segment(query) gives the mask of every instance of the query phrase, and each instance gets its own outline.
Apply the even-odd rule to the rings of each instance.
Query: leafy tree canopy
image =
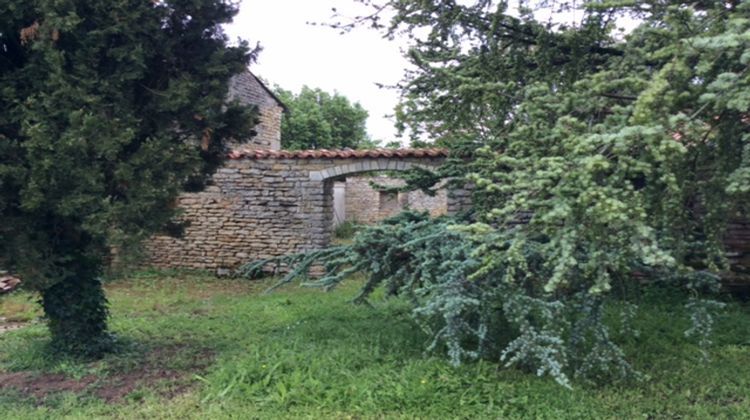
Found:
[[[282,148],[289,150],[361,148],[371,148],[376,145],[369,137],[366,130],[366,121],[369,113],[358,103],[351,103],[349,99],[338,93],[330,94],[319,89],[313,89],[303,85],[300,92],[296,94],[277,87],[274,92],[289,107],[289,113],[282,118],[281,131],[281,138]]]
[[[534,3],[522,3],[519,11],[510,10],[507,2],[486,0],[469,1],[439,0],[427,2],[381,2],[376,10],[391,9],[395,16],[385,29],[390,33],[403,29],[416,35],[409,57],[418,70],[410,72],[403,83],[405,99],[399,114],[401,123],[417,134],[427,133],[439,142],[477,157],[465,170],[477,187],[479,220],[499,229],[517,225],[519,213],[531,214],[529,223],[513,230],[513,241],[525,241],[538,235],[547,238],[554,275],[544,281],[547,293],[577,284],[594,294],[608,291],[616,274],[629,273],[635,260],[648,266],[719,271],[725,263],[720,239],[727,220],[740,214],[750,194],[750,118],[748,2],[656,3],[648,1],[628,2],[586,2],[577,12],[582,16],[578,22],[564,23],[536,18],[545,13]],[[617,30],[618,19],[633,18],[636,26],[626,36]],[[550,13],[570,11],[568,3],[545,3]]]
[[[163,226],[174,213],[172,202],[183,187],[198,188],[223,158],[225,138],[247,139],[255,120],[253,110],[225,102],[228,78],[244,69],[254,54],[244,43],[230,48],[219,25],[229,22],[237,10],[234,3],[221,0],[171,0],[153,1],[129,0],[10,0],[0,3],[0,219],[0,266],[19,274],[26,286],[39,290],[56,348],[77,353],[95,353],[107,347],[106,301],[98,278],[112,248],[123,251]]]
[[[383,30],[386,35],[409,34],[413,44],[407,55],[414,66],[401,83],[404,99],[398,111],[401,127],[417,138],[428,137],[452,149],[453,160],[444,174],[473,182],[475,211],[473,220],[429,222],[408,217],[363,233],[353,246],[323,256],[330,270],[323,284],[336,285],[346,267],[358,267],[371,275],[363,294],[384,283],[389,291],[415,295],[415,317],[425,318],[438,343],[443,344],[454,362],[477,356],[488,340],[501,348],[502,361],[553,376],[567,386],[571,374],[599,378],[626,375],[633,372],[603,319],[613,301],[630,318],[642,282],[670,282],[689,289],[692,326],[686,333],[707,346],[713,311],[722,305],[710,298],[727,266],[722,238],[729,219],[747,217],[750,187],[750,1],[661,2],[648,0],[570,2],[511,2],[492,0],[362,0],[373,12],[354,20]],[[617,26],[625,18],[631,19],[631,29],[623,32]],[[564,23],[557,18],[576,15],[577,21]],[[379,254],[378,262],[366,261]]]

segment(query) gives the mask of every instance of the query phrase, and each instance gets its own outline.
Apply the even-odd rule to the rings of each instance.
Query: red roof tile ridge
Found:
[[[426,157],[447,157],[449,153],[447,149],[441,148],[408,148],[396,149],[384,148],[356,150],[347,148],[345,149],[321,149],[299,150],[239,149],[231,151],[227,155],[229,159],[305,159],[328,158],[340,159],[363,158],[388,158],[397,157],[402,158],[415,157],[419,158]]]

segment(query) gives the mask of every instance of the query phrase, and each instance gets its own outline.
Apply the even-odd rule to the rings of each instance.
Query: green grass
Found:
[[[682,310],[668,304],[652,305],[635,320],[642,336],[624,344],[636,367],[649,376],[643,381],[596,387],[579,382],[569,391],[550,380],[482,361],[454,368],[438,355],[424,355],[426,336],[411,322],[408,307],[401,302],[376,299],[373,309],[349,304],[359,284],[356,280],[331,293],[291,287],[266,295],[260,294],[267,284],[181,273],[146,273],[107,285],[112,314],[111,326],[122,344],[118,352],[92,363],[53,359],[46,350],[47,332],[41,323],[0,336],[0,373],[27,371],[62,374],[70,378],[96,378],[96,382],[83,392],[52,394],[42,401],[20,392],[0,391],[0,418],[13,418],[491,418],[750,418],[750,310],[739,305],[731,305],[718,322],[711,363],[701,364],[699,350],[683,336]],[[185,372],[182,377],[135,388],[123,398],[109,404],[96,395],[95,388],[122,373],[136,370],[151,363],[175,372]],[[0,316],[29,300],[26,295],[18,294],[0,299]],[[24,319],[34,318],[25,307]]]
[[[5,321],[10,322],[28,322],[33,320],[38,317],[38,306],[30,295],[25,295],[17,294],[10,298],[0,299],[0,317],[5,318]]]
[[[339,245],[342,244],[351,244],[355,236],[362,228],[367,226],[362,224],[355,221],[345,221],[339,225],[335,228],[332,240],[333,244]]]

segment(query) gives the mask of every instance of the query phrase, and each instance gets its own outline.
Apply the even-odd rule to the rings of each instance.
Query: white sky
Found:
[[[400,51],[407,43],[384,40],[377,31],[361,27],[343,35],[328,26],[312,26],[307,22],[332,22],[334,6],[341,15],[352,17],[368,11],[352,0],[242,0],[239,13],[232,24],[224,28],[231,39],[242,38],[254,45],[259,41],[263,49],[257,61],[250,69],[258,76],[269,82],[269,88],[276,84],[287,90],[298,92],[303,85],[331,92],[337,91],[355,102],[359,102],[369,113],[367,128],[373,139],[383,140],[383,144],[395,140],[394,119],[385,117],[392,114],[399,97],[395,90],[377,88],[376,83],[392,85],[401,80],[408,63]],[[573,23],[583,15],[576,12],[554,13],[548,10],[538,11],[537,19]],[[620,22],[629,30],[638,24],[633,19],[625,18]]]
[[[263,49],[256,64],[251,65],[251,70],[258,76],[269,82],[271,88],[275,83],[285,89],[297,92],[305,85],[331,92],[337,91],[355,102],[359,102],[369,112],[368,131],[372,138],[384,140],[384,144],[395,139],[394,121],[384,116],[392,114],[399,96],[394,90],[377,88],[376,83],[391,85],[401,80],[407,62],[402,56],[398,44],[382,38],[377,31],[360,28],[341,36],[338,31],[324,26],[311,26],[306,22],[330,22],[333,14],[332,7],[336,7],[341,14],[354,17],[361,9],[351,0],[242,0],[239,13],[232,24],[224,28],[231,39],[241,38],[249,41],[253,45],[259,41]]]

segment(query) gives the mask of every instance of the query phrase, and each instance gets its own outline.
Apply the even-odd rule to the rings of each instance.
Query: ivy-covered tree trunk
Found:
[[[108,306],[101,279],[105,256],[102,250],[107,248],[100,241],[76,227],[74,222],[68,219],[50,218],[53,225],[60,226],[53,241],[55,254],[62,255],[67,251],[67,255],[62,258],[56,258],[51,266],[51,273],[46,276],[59,279],[40,287],[41,302],[51,335],[51,349],[56,352],[85,356],[97,356],[110,349],[112,342],[107,326]]]
[[[107,350],[111,344],[111,336],[107,330],[107,319],[108,313],[107,302],[99,275],[99,269],[100,265],[92,261],[76,261],[72,267],[69,275],[60,282],[42,291],[42,303],[48,322],[49,329],[52,337],[51,345],[53,350],[73,354],[80,354],[88,356],[94,356]]]

